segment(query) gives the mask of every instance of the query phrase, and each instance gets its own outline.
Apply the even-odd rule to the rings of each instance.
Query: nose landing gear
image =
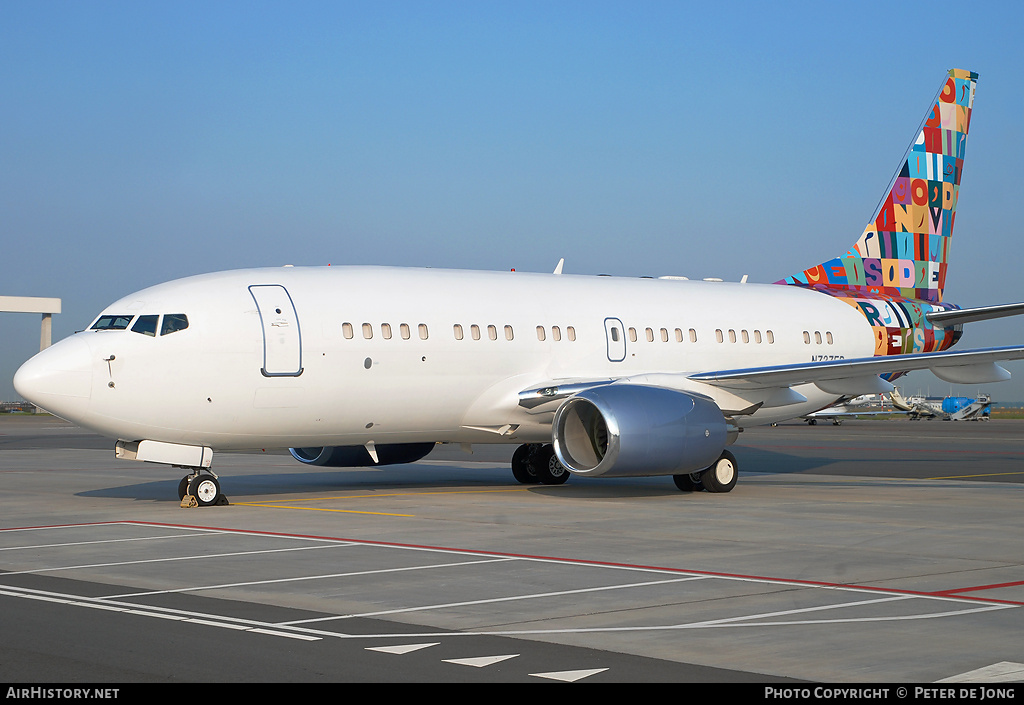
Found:
[[[178,490],[178,496],[183,508],[215,506],[225,506],[229,504],[227,498],[221,493],[219,482],[216,476],[207,470],[196,468],[192,474],[184,477],[179,483]]]

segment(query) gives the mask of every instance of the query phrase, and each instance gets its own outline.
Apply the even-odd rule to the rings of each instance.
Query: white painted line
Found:
[[[575,682],[588,677],[609,670],[606,668],[599,668],[597,669],[591,669],[541,673],[533,673],[528,675],[537,677],[565,682]]]
[[[395,568],[297,577],[200,586],[192,586],[180,588],[113,595],[99,599],[120,599],[130,597],[150,596],[154,595],[212,590],[259,585],[263,585],[358,576],[451,567],[509,561],[515,559],[494,559],[481,561],[471,561],[443,564],[436,564]],[[280,622],[281,626],[304,623],[308,621],[319,621],[317,620],[299,620],[292,622]]]
[[[428,643],[379,647],[366,647],[365,650],[369,650],[398,655],[402,655],[437,645],[441,642]]]
[[[274,553],[323,549],[337,547],[334,545],[325,545],[321,546],[307,546],[287,548],[234,552],[215,554],[210,553],[184,556],[101,563],[60,566],[55,566],[25,570],[8,572],[3,575],[14,575],[46,573],[80,569],[92,569],[106,567],[188,561],[195,561],[204,559],[259,555]],[[344,546],[347,544],[337,544],[337,546]]]
[[[194,624],[224,628],[239,631],[245,631],[310,641],[322,639],[311,630],[298,630],[287,632],[272,628],[274,625],[255,621],[167,609],[158,607],[143,609],[139,609],[137,605],[123,604],[107,604],[93,600],[100,599],[63,595],[24,588],[0,589],[0,595],[45,601],[79,607],[103,610],[139,616],[174,620]]]
[[[212,535],[208,533],[199,533],[191,532],[191,533],[157,536],[113,539],[47,544],[0,547],[0,551],[31,550],[77,546],[116,543],[122,543],[159,540],[177,538],[187,538],[206,537]],[[218,532],[224,534],[229,532]]]
[[[1024,664],[1013,662],[1000,662],[936,681],[936,683],[1009,683],[1024,682]]]
[[[476,657],[456,659],[442,659],[443,662],[480,668],[488,666],[510,659],[518,657],[520,654],[505,655],[485,657]]]
[[[356,618],[375,617],[386,615],[442,609],[475,605],[489,604],[579,594],[625,589],[685,582],[706,579],[702,577],[685,577],[675,579],[567,590],[528,594],[496,598],[492,598],[409,607],[354,614],[340,615],[289,622],[280,624],[300,624]]]
[[[296,633],[290,633],[281,631],[259,628],[249,629],[250,632],[263,634],[294,639],[308,641],[315,641],[322,640],[322,637],[308,635]]]

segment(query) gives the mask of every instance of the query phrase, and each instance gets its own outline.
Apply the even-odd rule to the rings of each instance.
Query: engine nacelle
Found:
[[[290,452],[295,459],[305,464],[329,467],[363,467],[414,462],[423,458],[434,448],[435,443],[410,443],[406,444],[388,444],[374,446],[379,462],[374,462],[367,449],[363,446],[289,448]]]
[[[614,477],[686,474],[707,468],[719,458],[727,443],[728,427],[720,409],[711,399],[679,391],[656,387],[623,384],[604,386],[583,391],[567,399],[555,413],[552,428],[553,445],[559,461],[572,472],[580,475]]]

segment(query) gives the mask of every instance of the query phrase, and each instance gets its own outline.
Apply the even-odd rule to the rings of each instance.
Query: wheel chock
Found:
[[[198,507],[198,503],[197,499],[193,496],[189,494],[185,494],[181,501],[180,506],[182,508],[191,508]]]

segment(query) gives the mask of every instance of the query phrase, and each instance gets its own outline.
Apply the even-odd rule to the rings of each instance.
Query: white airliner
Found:
[[[224,502],[211,464],[215,450],[286,448],[302,463],[333,467],[413,462],[438,443],[519,443],[511,465],[519,482],[561,483],[571,474],[593,477],[672,476],[680,489],[728,492],[737,480],[737,460],[726,448],[745,426],[778,422],[824,409],[843,396],[889,392],[898,373],[927,368],[948,382],[984,383],[1010,377],[996,361],[1024,358],[1024,346],[950,352],[964,322],[1020,313],[1024,303],[961,311],[941,298],[977,75],[953,69],[943,83],[878,210],[856,245],[847,254],[774,284],[566,275],[550,274],[371,267],[280,267],[205,274],[154,286],[114,302],[85,331],[74,334],[28,360],[15,375],[15,387],[26,399],[63,418],[116,439],[117,457],[185,467],[178,498],[204,505]]]

